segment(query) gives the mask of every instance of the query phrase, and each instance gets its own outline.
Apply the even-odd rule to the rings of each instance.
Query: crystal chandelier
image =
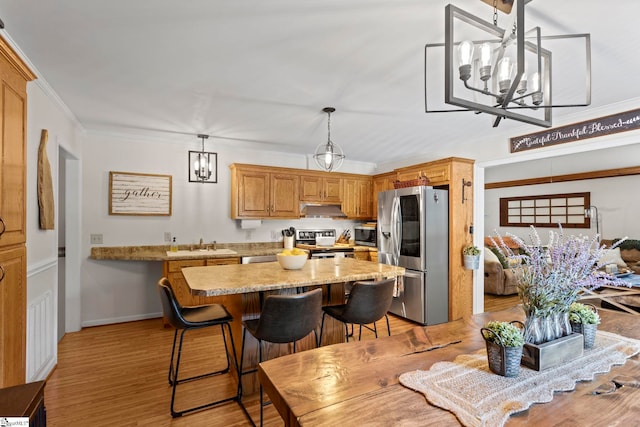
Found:
[[[425,109],[426,113],[439,112],[470,111],[495,115],[494,128],[504,117],[544,127],[551,127],[551,108],[589,106],[591,101],[591,77],[590,34],[542,36],[539,26],[525,32],[525,0],[481,0],[493,5],[493,24],[451,5],[445,7],[445,43],[425,45]],[[431,108],[427,99],[428,69],[429,58],[437,58],[444,46],[444,103],[456,106],[463,109]],[[559,76],[572,84],[579,83],[579,75],[585,75],[584,102],[552,103],[552,77]],[[582,57],[585,61],[584,69],[563,69],[555,75],[552,68],[552,51],[548,46],[556,46],[560,60],[570,56],[577,58],[569,65],[580,67]],[[513,6],[515,11],[505,29],[498,27],[498,10],[510,14]],[[568,49],[565,42],[573,43],[577,41],[578,45]],[[581,92],[572,87],[570,92]],[[584,47],[583,57],[578,55]],[[429,56],[430,51],[440,50]]]
[[[331,141],[330,130],[330,121],[331,113],[335,112],[335,108],[331,107],[325,107],[322,111],[328,114],[328,135],[327,142],[318,145],[313,156],[318,166],[325,171],[333,171],[338,169],[342,164],[345,157],[341,148],[336,144]]]

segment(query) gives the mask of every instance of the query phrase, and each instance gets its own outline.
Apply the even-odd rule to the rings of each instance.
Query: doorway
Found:
[[[57,288],[58,300],[57,338],[59,342],[66,332],[72,332],[80,330],[80,230],[81,225],[80,186],[80,163],[78,159],[63,147],[59,146],[58,161],[58,198],[57,202],[58,210],[57,220],[58,240],[58,284]]]

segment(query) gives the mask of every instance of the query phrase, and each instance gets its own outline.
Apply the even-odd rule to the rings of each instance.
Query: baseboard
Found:
[[[85,321],[81,322],[81,327],[89,327],[120,323],[158,318],[161,318],[163,315],[162,311],[157,313],[149,313],[141,315],[126,316],[114,318],[92,320],[90,321]]]

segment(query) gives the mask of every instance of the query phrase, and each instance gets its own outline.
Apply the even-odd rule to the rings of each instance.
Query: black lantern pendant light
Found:
[[[210,157],[210,153],[206,153],[204,150],[204,140],[208,139],[208,135],[204,134],[199,134],[197,137],[202,139],[202,148],[201,152],[196,155],[196,159],[193,165],[194,171],[196,178],[202,182],[207,181],[211,177],[212,171],[212,166]]]
[[[328,138],[326,143],[319,144],[316,149],[313,157],[320,168],[328,172],[336,170],[341,166],[345,157],[341,148],[336,144],[331,141],[330,130],[330,119],[331,113],[335,112],[335,108],[331,107],[325,107],[322,111],[328,114]]]

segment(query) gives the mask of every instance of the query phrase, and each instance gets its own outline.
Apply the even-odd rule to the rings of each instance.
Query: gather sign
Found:
[[[171,175],[164,175],[116,172],[110,171],[110,180],[109,215],[149,215],[170,216],[172,204],[171,201],[171,189],[172,179]]]
[[[621,113],[550,129],[543,131],[510,138],[510,150],[512,153],[550,146],[622,132],[640,129],[640,109],[636,109]]]

